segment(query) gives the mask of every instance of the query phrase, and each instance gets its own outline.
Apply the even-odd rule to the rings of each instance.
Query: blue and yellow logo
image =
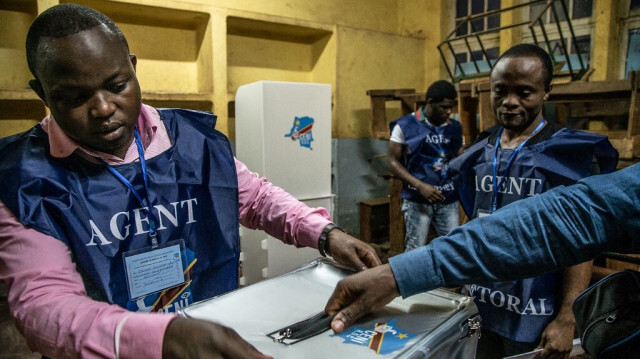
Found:
[[[394,327],[396,318],[393,318],[386,323],[382,323],[378,322],[374,323],[372,327],[368,328],[355,327],[342,333],[330,335],[340,337],[345,340],[343,343],[359,345],[367,347],[379,354],[388,354],[403,348],[415,335],[414,334],[402,331]]]
[[[312,140],[313,142],[312,129],[314,123],[314,119],[305,115],[304,117],[295,117],[291,128],[289,133],[284,135],[286,137],[290,137],[292,141],[298,140],[301,147],[306,147],[312,150],[311,145]]]

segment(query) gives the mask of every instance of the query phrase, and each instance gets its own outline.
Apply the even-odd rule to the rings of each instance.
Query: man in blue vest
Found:
[[[289,244],[319,248],[322,255],[331,254],[337,261],[360,270],[380,264],[372,248],[336,228],[323,208],[310,208],[246,168],[233,157],[227,137],[215,130],[215,115],[182,109],[159,110],[141,103],[141,92],[135,72],[136,58],[129,50],[125,37],[111,20],[93,9],[73,4],[62,4],[43,11],[33,23],[27,36],[27,61],[34,78],[29,84],[52,112],[30,131],[0,140],[0,279],[6,283],[12,316],[32,349],[51,357],[116,358],[152,358],[265,357],[230,329],[211,322],[188,319],[172,314],[152,314],[140,312],[174,312],[185,306],[235,289],[238,285],[239,225],[261,229]]]
[[[570,185],[594,173],[606,173],[614,171],[617,163],[617,153],[605,136],[569,130],[543,118],[543,106],[551,91],[552,63],[548,54],[536,45],[520,44],[509,49],[498,59],[490,74],[492,108],[500,126],[496,132],[473,145],[452,163],[449,173],[458,185],[460,202],[468,217],[472,219],[493,214],[497,209],[514,202],[543,192],[560,185]],[[477,359],[499,358],[529,351],[539,346],[556,355],[567,355],[571,349],[575,323],[571,306],[573,299],[589,285],[591,270],[591,261],[564,269],[517,281],[473,283],[469,288],[469,294],[473,297],[483,319],[482,334],[478,347]]]
[[[388,162],[391,172],[403,182],[402,199],[402,209],[405,221],[405,252],[426,244],[431,223],[433,223],[438,235],[443,235],[459,225],[459,216],[456,192],[452,181],[446,177],[442,170],[444,165],[458,154],[462,144],[462,129],[458,122],[449,118],[457,97],[456,89],[451,83],[442,80],[432,83],[426,93],[426,104],[415,112],[402,117],[390,123],[391,134],[388,149]]]

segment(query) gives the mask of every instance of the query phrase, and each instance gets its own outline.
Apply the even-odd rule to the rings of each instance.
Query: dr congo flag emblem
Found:
[[[340,337],[345,340],[343,343],[359,345],[370,348],[378,354],[387,354],[403,348],[415,335],[407,332],[404,332],[393,326],[397,318],[393,318],[386,323],[375,322],[368,328],[355,327],[342,333],[331,335]]]
[[[311,142],[313,141],[312,131],[311,131],[314,123],[314,119],[305,115],[304,117],[295,117],[294,121],[289,133],[284,135],[286,137],[290,137],[292,141],[298,140],[301,147],[306,147],[312,150],[311,146]]]

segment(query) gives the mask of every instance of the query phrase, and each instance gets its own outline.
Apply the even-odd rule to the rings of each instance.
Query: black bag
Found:
[[[576,321],[576,327],[581,336],[582,347],[591,357],[599,359],[607,359],[640,358],[640,273],[632,270],[625,270],[607,276],[582,292],[573,302],[573,310]]]

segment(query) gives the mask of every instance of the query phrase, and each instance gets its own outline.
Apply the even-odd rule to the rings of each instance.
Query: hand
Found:
[[[573,346],[574,328],[575,325],[573,321],[565,320],[558,318],[548,324],[542,334],[541,341],[539,347],[544,350],[535,357],[537,359],[564,359],[568,358]]]
[[[200,320],[177,317],[171,321],[167,327],[163,340],[162,357],[166,359],[171,358],[188,359],[211,358],[245,358],[268,359],[272,357],[261,354],[258,350],[240,337],[234,330],[212,322]]]
[[[439,190],[433,186],[426,183],[422,183],[418,188],[419,191],[421,195],[431,203],[434,202],[441,202],[445,200],[445,197],[440,190]]]
[[[334,259],[339,263],[349,266],[358,271],[360,271],[380,265],[381,262],[374,249],[367,244],[345,233],[339,229],[335,228],[328,232],[327,236],[329,251]]]
[[[380,309],[400,294],[390,266],[386,264],[347,277],[339,282],[328,302],[325,308],[325,312],[331,315],[335,315],[331,323],[331,327],[335,333],[339,333],[351,325],[360,317],[370,312]]]

